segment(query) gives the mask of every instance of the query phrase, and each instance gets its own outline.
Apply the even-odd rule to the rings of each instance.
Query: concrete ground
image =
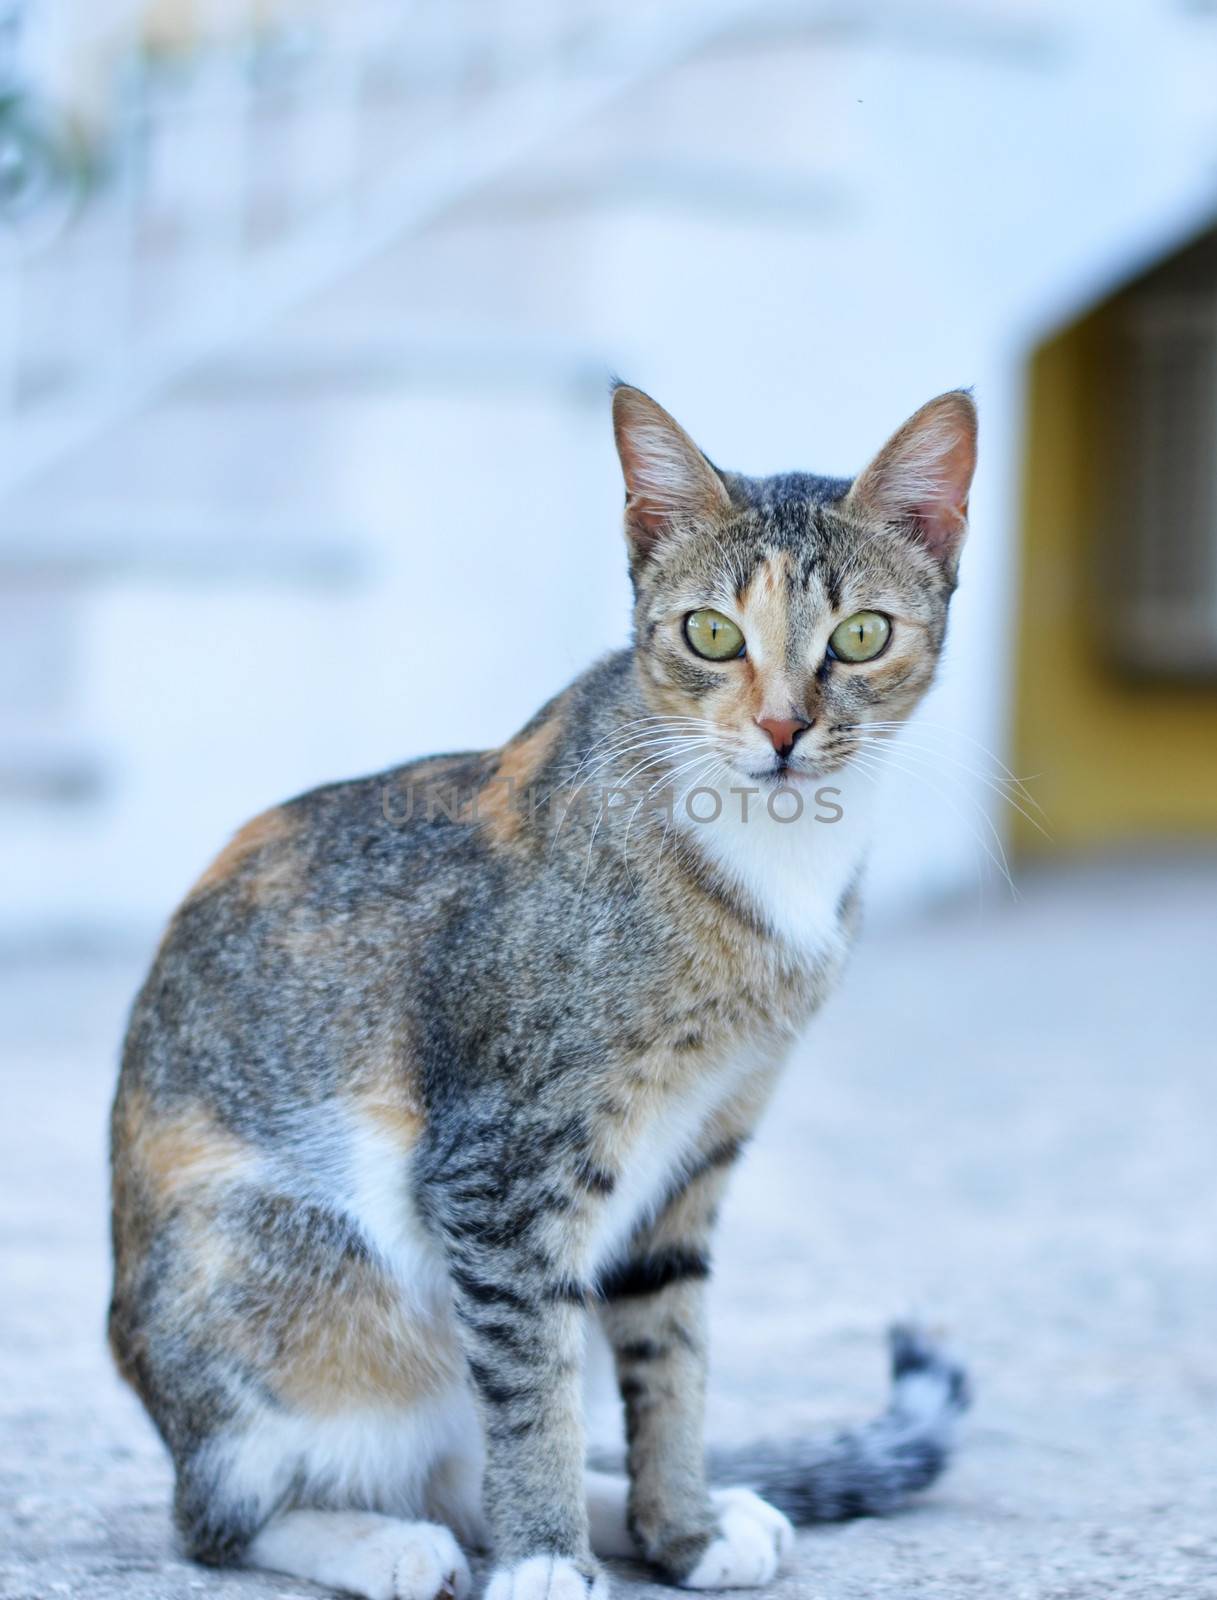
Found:
[[[866,935],[845,987],[807,1038],[737,1184],[724,1227],[714,1306],[716,1338],[711,1434],[721,1440],[780,1433],[878,1409],[884,1392],[880,1333],[889,1317],[915,1308],[948,1327],[972,1364],[978,1397],[955,1470],[904,1515],[803,1534],[794,1565],[770,1592],[778,1600],[999,1600],[1207,1600],[1217,1587],[1217,863],[1080,871],[1027,883],[1023,902],[959,908],[912,927]],[[169,1473],[157,1439],[110,1369],[101,1336],[107,1281],[103,1130],[121,1014],[138,975],[133,964],[9,968],[0,974],[0,1044],[4,1057],[0,1138],[0,1594],[6,1599],[175,1600],[320,1594],[294,1579],[203,1572],[175,1556],[168,1523]],[[617,1590],[640,1600],[664,1593],[622,1568]]]

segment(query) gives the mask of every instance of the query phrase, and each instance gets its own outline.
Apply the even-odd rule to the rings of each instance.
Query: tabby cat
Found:
[[[967,392],[944,393],[915,413],[854,482],[798,473],[755,479],[717,469],[653,399],[621,384],[612,396],[634,604],[633,644],[589,668],[498,750],[430,757],[378,776],[322,787],[254,819],[223,850],[176,912],[132,1013],[113,1116],[113,1352],[173,1455],[177,1530],[198,1561],[273,1569],[375,1600],[462,1600],[472,1584],[463,1547],[494,1551],[488,1600],[603,1600],[608,1585],[595,1556],[641,1555],[672,1582],[695,1589],[762,1586],[792,1546],[791,1523],[886,1510],[937,1476],[966,1396],[963,1374],[915,1329],[893,1332],[894,1398],[882,1418],[830,1441],[724,1458],[721,1471],[750,1487],[711,1488],[702,1441],[706,1354],[703,1300],[719,1198],[795,1039],[834,984],[853,935],[872,816],[871,774],[854,759],[868,726],[910,714],[935,674],[965,526],[977,427]],[[587,1472],[580,1400],[581,1352],[592,1315],[608,1334],[624,1406],[628,1476]]]

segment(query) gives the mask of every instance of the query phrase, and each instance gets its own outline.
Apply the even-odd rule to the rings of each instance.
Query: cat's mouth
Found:
[[[774,789],[797,786],[817,781],[826,776],[827,768],[818,763],[813,766],[805,762],[793,763],[782,758],[778,758],[761,770],[744,769],[741,775],[750,782]]]

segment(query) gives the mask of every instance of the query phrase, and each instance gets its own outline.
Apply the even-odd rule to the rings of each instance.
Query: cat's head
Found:
[[[929,401],[904,424],[853,482],[801,473],[753,479],[717,469],[664,409],[637,388],[619,384],[614,393],[614,428],[627,491],[625,522],[635,596],[635,652],[648,710],[713,740],[731,773],[763,783],[817,777],[837,769],[861,747],[866,724],[891,723],[909,715],[932,680],[944,638],[948,607],[967,524],[968,497],[976,458],[976,412],[969,393],[954,390]]]

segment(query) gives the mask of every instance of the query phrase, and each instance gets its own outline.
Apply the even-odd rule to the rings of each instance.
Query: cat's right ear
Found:
[[[668,533],[681,526],[718,520],[730,509],[730,499],[719,473],[675,420],[644,391],[619,383],[613,392],[613,421],[616,444],[626,486],[625,528],[633,567],[642,565]]]

